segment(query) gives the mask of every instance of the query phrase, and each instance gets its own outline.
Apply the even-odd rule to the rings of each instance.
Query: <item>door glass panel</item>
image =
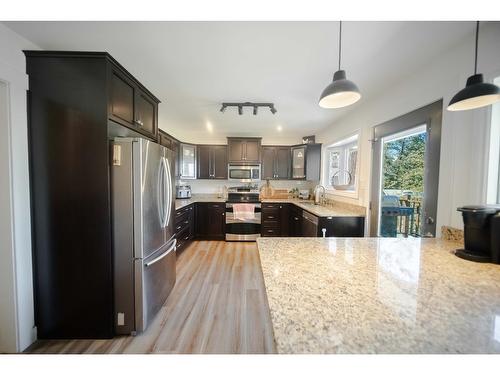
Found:
[[[304,178],[305,176],[305,147],[300,147],[302,148],[297,148],[293,149],[292,154],[292,177],[295,178]]]
[[[182,144],[181,147],[181,178],[188,179],[195,179],[196,177],[195,169],[196,165],[196,160],[195,145],[190,145]]]
[[[425,159],[427,140],[427,133],[426,124],[414,128],[393,134],[382,138],[382,154],[381,187],[379,219],[379,230],[378,235],[384,237],[422,237],[423,204],[424,200],[424,181]]]

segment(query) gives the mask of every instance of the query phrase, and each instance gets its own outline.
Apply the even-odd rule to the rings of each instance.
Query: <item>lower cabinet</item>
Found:
[[[192,204],[188,206],[180,209],[176,211],[175,220],[175,237],[177,241],[177,253],[179,253],[187,247],[187,246],[194,237],[194,214],[195,206],[196,205]]]
[[[319,217],[318,232],[318,236],[323,236],[322,231],[323,228],[326,229],[326,237],[364,237],[365,217]]]
[[[198,202],[196,205],[196,238],[202,240],[225,240],[225,203],[205,202]]]
[[[302,229],[303,215],[303,211],[301,208],[294,205],[290,205],[289,226],[289,236],[294,237],[301,237],[303,236]]]
[[[261,236],[266,237],[276,237],[278,236],[285,237],[289,236],[289,216],[290,204],[286,203],[262,203],[261,214]]]

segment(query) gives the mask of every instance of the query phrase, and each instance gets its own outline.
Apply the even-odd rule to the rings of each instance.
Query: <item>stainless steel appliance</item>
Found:
[[[257,187],[233,187],[228,189],[226,205],[226,241],[254,241],[260,236],[261,230],[261,206],[259,198],[259,191]],[[244,220],[235,219],[232,205],[236,203],[251,203],[255,205],[253,218],[244,219]]]
[[[191,198],[191,189],[190,185],[178,185],[180,186],[176,186],[176,198],[179,199],[187,199]]]
[[[309,213],[305,211],[303,211],[302,218],[303,216],[302,227],[302,235],[305,237],[317,237],[318,235],[318,224],[319,222],[318,217]]]
[[[244,182],[255,182],[260,181],[261,177],[261,164],[253,165],[242,165],[228,164],[228,179],[230,180]]]
[[[176,241],[174,237],[174,226],[175,202],[173,198],[174,184],[173,166],[174,156],[173,152],[160,145],[144,139],[136,138],[117,138],[111,143],[112,153],[111,181],[112,185],[112,214],[114,269],[114,307],[115,333],[120,334],[133,334],[144,331],[164,303],[173,288],[176,278]]]

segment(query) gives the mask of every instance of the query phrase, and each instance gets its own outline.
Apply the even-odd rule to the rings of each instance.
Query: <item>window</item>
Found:
[[[326,180],[324,184],[327,189],[346,191],[354,191],[357,183],[358,144],[358,134],[352,136],[334,143],[326,148],[326,155],[325,159],[327,164],[324,176]]]

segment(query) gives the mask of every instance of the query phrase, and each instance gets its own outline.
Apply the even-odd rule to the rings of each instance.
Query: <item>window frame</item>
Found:
[[[325,188],[327,194],[358,199],[359,197],[360,162],[361,160],[361,130],[360,129],[341,137],[337,137],[330,142],[327,142],[323,151],[322,170],[321,183]],[[335,144],[341,143],[349,139],[356,137],[356,140],[352,142],[348,142],[343,145],[337,146],[340,148],[356,142],[357,144],[356,166],[354,176],[355,176],[354,189],[352,190],[337,190],[332,187],[329,182],[329,172],[330,152]],[[345,151],[347,156],[348,151],[346,147]],[[348,160],[345,161],[347,164]]]

